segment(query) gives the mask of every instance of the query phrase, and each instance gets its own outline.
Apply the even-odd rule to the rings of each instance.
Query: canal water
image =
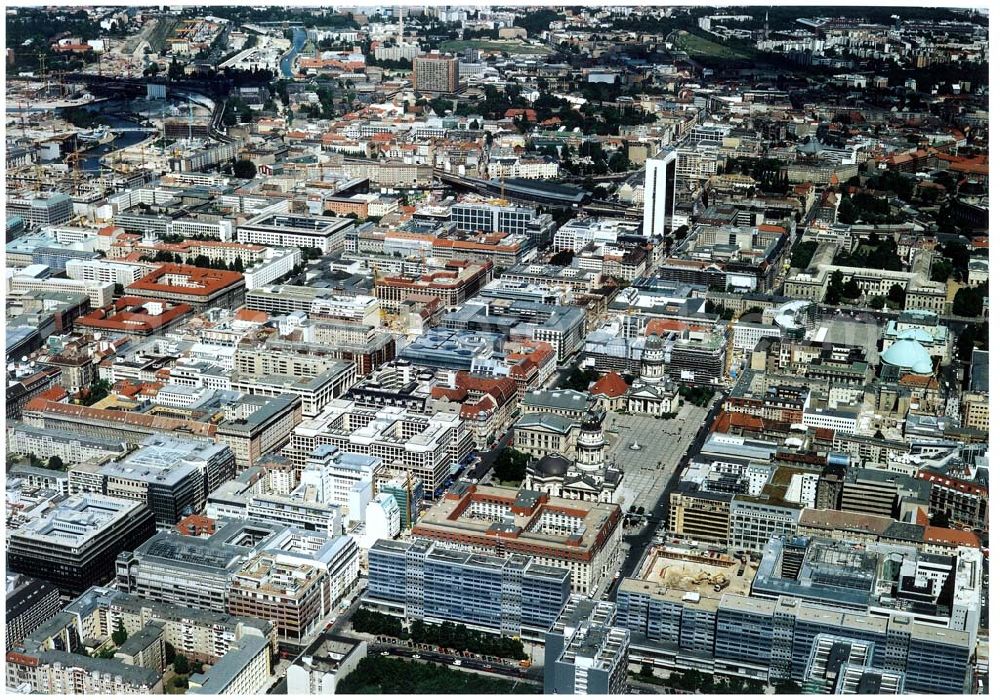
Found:
[[[85,171],[100,171],[100,158],[114,151],[134,145],[148,138],[150,134],[143,132],[126,132],[117,134],[115,140],[85,152],[80,168]],[[127,102],[119,101],[102,101],[84,107],[90,111],[100,113],[111,130],[127,128],[132,128],[139,126],[138,122],[120,117],[115,113],[132,111]]]
[[[306,42],[307,35],[305,29],[301,27],[297,27],[293,29],[293,38],[292,47],[288,53],[280,60],[280,67],[282,76],[289,79],[293,77],[292,68],[296,57]]]

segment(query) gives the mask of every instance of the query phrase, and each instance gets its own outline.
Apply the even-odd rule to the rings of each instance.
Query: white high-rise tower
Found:
[[[645,165],[643,232],[644,237],[650,238],[668,233],[673,230],[673,216],[675,195],[676,151],[670,150],[663,159],[647,159]]]

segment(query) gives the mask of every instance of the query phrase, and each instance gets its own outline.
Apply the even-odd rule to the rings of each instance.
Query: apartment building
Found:
[[[293,432],[290,444],[283,452],[298,466],[303,466],[319,445],[333,445],[343,451],[381,458],[388,471],[403,474],[409,473],[424,483],[428,489],[440,489],[447,477],[453,464],[464,460],[473,448],[473,436],[459,415],[439,413],[433,415],[417,414],[399,407],[367,408],[350,401],[338,399],[332,402],[322,414],[302,422]]]
[[[392,313],[398,313],[401,301],[412,298],[438,298],[447,306],[458,306],[474,295],[487,283],[492,279],[492,263],[470,264],[459,260],[446,265],[444,270],[435,270],[422,275],[389,275],[377,277],[375,284],[375,295],[382,310]]]
[[[555,498],[533,491],[481,486],[461,482],[454,485],[442,500],[428,510],[412,530],[413,536],[426,539],[470,552],[494,555],[521,554],[533,557],[536,563],[570,571],[572,591],[591,596],[601,577],[608,574],[616,564],[622,535],[622,513],[619,505]]]
[[[805,676],[817,637],[831,635],[874,645],[873,667],[904,676],[904,692],[968,692],[970,655],[974,647],[978,623],[977,552],[964,553],[953,559],[920,554],[905,548],[801,538],[786,540],[774,538],[765,549],[758,565],[723,555],[668,546],[653,548],[634,576],[623,581],[617,594],[618,622],[632,633],[632,652],[668,669],[694,668],[709,673],[752,678],[774,683],[786,677],[797,681]],[[956,572],[955,596],[946,595],[933,620],[921,615],[907,591],[914,588],[908,577],[917,575],[930,596],[940,595],[945,577],[954,565]],[[902,593],[888,601],[880,592],[895,579]],[[883,565],[892,558],[899,567]]]
[[[246,305],[248,309],[265,312],[273,316],[286,315],[297,311],[307,313],[311,318],[353,322],[371,326],[380,326],[380,320],[378,299],[372,296],[340,293],[330,289],[285,285],[274,285],[251,290],[246,295]]]
[[[7,279],[7,293],[13,295],[36,291],[51,291],[86,294],[92,308],[98,308],[107,306],[113,301],[114,283],[107,282],[58,278],[51,277],[34,268],[27,268],[18,272]]]
[[[253,466],[266,454],[278,451],[287,444],[293,429],[302,420],[302,399],[294,394],[280,394],[276,396],[245,396],[240,401],[226,407],[226,418],[217,426],[216,439],[229,446],[233,453],[237,467],[241,469]]]
[[[85,281],[118,284],[125,286],[135,282],[148,273],[148,266],[144,265],[104,260],[74,260],[66,261],[65,269],[67,278],[80,281]]]
[[[413,88],[419,92],[427,92],[433,94],[447,94],[457,92],[459,84],[459,59],[453,56],[432,52],[432,53],[413,57]]]
[[[7,448],[11,454],[33,454],[44,462],[54,456],[60,458],[64,464],[72,464],[87,461],[121,457],[132,448],[127,441],[78,434],[74,432],[50,428],[44,429],[24,423],[8,423]]]
[[[326,571],[310,564],[270,553],[262,553],[250,559],[233,577],[228,593],[227,612],[234,615],[253,617],[274,621],[279,639],[295,643],[299,643],[321,624],[323,619],[331,610],[328,575]]]
[[[147,503],[153,512],[158,526],[173,526],[185,515],[202,511],[205,505],[207,494],[235,475],[235,457],[227,445],[201,440],[189,440],[167,435],[150,435],[139,448],[122,459],[101,465],[88,463],[72,466],[69,470],[69,488],[72,493],[91,492]]]
[[[356,377],[354,364],[338,360],[332,362],[329,369],[319,371],[313,375],[276,374],[262,373],[246,374],[236,371],[231,376],[231,389],[251,395],[271,398],[290,395],[298,397],[301,402],[301,412],[303,417],[314,417],[319,415],[327,405],[343,394],[354,382]]]
[[[526,636],[537,639],[553,624],[569,597],[570,582],[568,571],[535,563],[524,555],[494,556],[458,551],[445,545],[421,539],[410,542],[380,539],[369,550],[369,586],[362,600],[365,606],[399,615],[409,620],[447,621],[506,636]]]
[[[73,200],[66,194],[59,192],[39,192],[25,196],[9,195],[6,202],[7,216],[19,216],[30,227],[37,227],[63,224],[71,219],[73,214]]]
[[[238,242],[264,245],[270,247],[284,247],[315,248],[326,254],[343,249],[345,233],[354,227],[355,223],[354,219],[320,216],[307,216],[269,213],[265,213],[251,219],[237,228],[236,234]]]
[[[10,652],[7,656],[7,682],[14,688],[26,683],[33,693],[74,695],[163,694],[161,674],[147,667],[126,665],[115,659],[104,659],[58,650],[49,650],[28,654]]]
[[[127,295],[179,304],[188,304],[198,312],[211,308],[227,308],[234,309],[244,304],[245,282],[242,274],[225,270],[199,268],[188,265],[167,263],[125,287]]]
[[[57,614],[61,608],[59,592],[57,588],[43,581],[26,576],[15,575],[8,578],[5,609],[6,629],[5,635],[6,645],[5,649],[9,651],[18,646],[23,639]]]
[[[573,596],[545,638],[544,686],[546,694],[575,695],[608,694],[625,694],[627,690],[630,633],[627,629],[615,625],[616,606],[610,602],[595,602],[581,596]]]

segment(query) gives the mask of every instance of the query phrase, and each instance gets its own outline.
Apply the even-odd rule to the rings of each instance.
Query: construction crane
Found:
[[[414,519],[414,515],[411,511],[413,505],[412,488],[412,470],[406,470],[406,482],[405,489],[407,501],[406,511],[408,516],[406,519],[408,530],[412,525],[412,520]]]
[[[39,69],[42,77],[46,78],[45,87],[46,97],[48,93],[48,85],[46,67],[47,56],[43,51],[39,51],[37,55],[38,55],[39,63],[40,68]]]
[[[726,332],[727,337],[726,341],[727,345],[726,361],[725,370],[727,374],[732,372],[732,360],[734,345],[733,327],[736,321],[736,316],[734,312],[727,325]]]
[[[24,101],[19,103],[20,107],[20,112],[21,134],[23,140],[27,138],[25,115],[26,114]]]
[[[80,192],[81,170],[81,151],[79,147],[79,139],[77,138],[75,148],[66,159],[71,165],[73,170],[72,175],[72,191],[74,196],[78,196]]]

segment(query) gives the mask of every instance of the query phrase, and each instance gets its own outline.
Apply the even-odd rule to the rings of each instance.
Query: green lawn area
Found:
[[[682,33],[678,32],[675,38],[675,48],[688,53],[690,57],[704,56],[720,58],[747,59],[755,58],[751,53],[740,48],[732,48],[723,44],[708,40],[700,36],[689,33]]]
[[[547,54],[552,52],[548,49],[543,47],[526,44],[516,40],[512,41],[472,40],[465,41],[461,40],[443,41],[439,49],[444,52],[458,52],[468,48],[473,48],[488,51],[504,51],[511,54]]]

